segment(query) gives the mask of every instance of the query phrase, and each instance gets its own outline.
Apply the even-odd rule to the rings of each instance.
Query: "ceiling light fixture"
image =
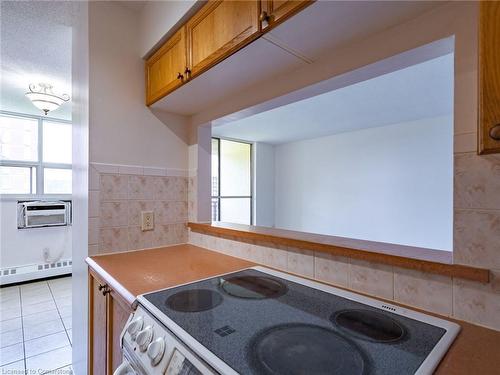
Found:
[[[30,91],[25,94],[28,99],[38,108],[42,110],[46,116],[48,112],[56,109],[62,104],[69,101],[70,99],[69,95],[65,94],[58,96],[52,92],[52,85],[45,83],[39,83],[38,85],[32,84],[29,85],[29,89]]]

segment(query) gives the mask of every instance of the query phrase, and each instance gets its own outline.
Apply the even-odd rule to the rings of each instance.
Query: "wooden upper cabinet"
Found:
[[[257,0],[247,1],[218,0],[220,1],[210,1],[199,10],[186,24],[186,31],[188,55],[188,65],[191,71],[191,75],[194,76],[211,67],[230,55],[249,42],[259,36],[259,4]]]
[[[174,34],[161,48],[146,61],[146,104],[149,105],[174,90],[181,85],[186,77],[185,70],[187,66],[186,61],[186,50],[185,29],[183,26],[179,31]],[[181,78],[178,77],[181,73]]]
[[[479,35],[479,114],[478,122],[479,126],[479,151],[481,154],[490,153],[500,153],[500,2],[496,1],[480,1],[480,8]]]
[[[264,30],[271,28],[277,25],[287,19],[307,6],[313,3],[313,0],[261,0],[261,13],[259,18],[261,23],[261,29]]]

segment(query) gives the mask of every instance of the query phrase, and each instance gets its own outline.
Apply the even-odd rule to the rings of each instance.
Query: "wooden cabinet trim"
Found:
[[[496,140],[490,137],[490,131],[493,126],[500,123],[500,2],[496,1],[481,1],[479,5],[479,52],[478,69],[479,75],[478,83],[479,93],[478,98],[479,102],[478,111],[478,150],[480,154],[495,153],[500,153],[500,140]]]

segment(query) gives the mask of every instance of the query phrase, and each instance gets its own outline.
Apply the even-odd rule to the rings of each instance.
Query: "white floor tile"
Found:
[[[66,331],[69,337],[70,342],[72,345],[72,329],[69,329]]]
[[[71,329],[72,327],[72,317],[70,316],[68,317],[66,317],[62,318],[63,322],[64,325],[66,329]]]
[[[70,346],[58,349],[32,357],[26,359],[26,367],[28,371],[37,371],[33,373],[45,373],[49,371],[71,365],[71,357],[72,351]]]
[[[29,340],[44,336],[55,333],[64,331],[65,330],[61,320],[55,320],[46,322],[36,325],[30,325],[24,327],[24,339]]]
[[[55,303],[53,300],[49,301],[25,305],[23,302],[22,308],[22,312],[23,316],[28,315],[34,314],[35,313],[39,313],[56,309],[56,307]]]
[[[48,293],[43,293],[35,294],[27,296],[23,295],[21,300],[23,305],[23,306],[28,305],[36,304],[51,301],[53,301],[53,297],[51,293],[47,292]]]
[[[24,373],[25,369],[24,359],[19,361],[3,366],[0,367],[0,374],[9,374],[16,375]]]
[[[11,286],[13,287],[8,287],[0,288],[0,297],[8,296],[10,295],[19,293],[19,286]]]
[[[73,373],[72,366],[65,366],[65,367],[47,372],[44,374],[51,375],[49,374],[62,375],[73,375]]]
[[[13,307],[11,308],[7,308],[0,311],[0,321],[9,320],[16,318],[21,316],[21,308],[19,307]]]
[[[20,296],[19,292],[15,292],[17,293],[11,293],[3,295],[0,296],[0,304],[2,308],[4,308],[2,307],[8,308],[10,304],[20,305]]]
[[[10,320],[0,321],[0,333],[3,333],[22,328],[21,319],[22,318],[16,318]]]
[[[59,298],[55,298],[55,302],[58,308],[64,307],[66,306],[70,306],[72,305],[72,301],[71,297],[63,297]]]
[[[62,318],[71,317],[72,315],[72,306],[64,306],[60,308],[58,308],[59,313]]]
[[[21,360],[24,356],[23,347],[23,343],[18,343],[20,344],[17,344],[1,348],[0,349],[0,364],[1,366]]]
[[[0,300],[0,312],[3,311],[13,308],[19,308],[21,305],[19,296],[14,296]]]
[[[27,358],[44,353],[60,348],[70,345],[68,337],[65,331],[45,336],[36,339],[25,341],[25,355]]]
[[[23,322],[25,326],[30,326],[37,325],[44,322],[56,320],[60,319],[59,311],[58,313],[57,309],[52,309],[54,310],[50,310],[42,312],[35,313],[28,315],[23,316]]]
[[[15,329],[17,330],[12,330],[4,333],[0,333],[0,348],[20,343],[24,342],[23,341],[23,333],[22,329]]]

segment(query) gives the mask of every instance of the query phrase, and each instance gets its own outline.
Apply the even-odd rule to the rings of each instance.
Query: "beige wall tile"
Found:
[[[99,253],[108,252],[116,252],[125,251],[129,250],[128,239],[128,227],[120,227],[118,228],[101,228],[99,238]]]
[[[349,276],[349,288],[357,291],[388,299],[393,299],[394,293],[394,274],[391,266],[364,261],[351,259],[350,261]]]
[[[344,287],[348,287],[349,281],[349,259],[344,257],[331,255],[333,254],[315,251],[314,256],[314,277],[318,280],[337,285]]]
[[[451,277],[420,272],[416,270],[412,270],[399,268],[394,268],[394,300],[401,303],[448,316],[452,315],[453,308],[452,303],[452,281]]]
[[[89,218],[88,231],[89,229],[88,237],[89,245],[97,245],[99,240],[99,232],[100,228],[99,217],[95,217],[93,218]]]
[[[465,154],[455,155],[454,172],[454,204],[455,208],[471,208],[500,209],[500,155],[484,155],[480,156],[471,153]]]
[[[128,232],[129,250],[133,250],[153,247],[153,231],[142,231],[140,226],[132,226],[128,228]]]
[[[455,209],[454,222],[454,263],[464,264],[487,268],[500,269],[500,211],[491,211],[463,210]]]
[[[128,195],[129,199],[148,200],[154,199],[155,188],[154,184],[156,177],[148,176],[137,176],[133,175],[128,177]]]
[[[454,153],[476,152],[477,148],[477,132],[469,132],[471,133],[454,134]]]
[[[119,175],[113,174],[102,174],[100,180],[100,197],[102,201],[111,200],[119,200],[128,198],[128,176]]]
[[[89,248],[89,256],[98,255],[99,253],[99,247],[96,243],[96,245],[89,245],[88,250]]]
[[[289,248],[287,254],[287,271],[312,278],[314,277],[314,254],[312,251],[300,249],[293,248]]]
[[[479,324],[498,330],[500,330],[500,270],[491,271],[491,283],[485,284],[459,279],[453,279],[453,313],[456,318]]]
[[[100,203],[101,205],[100,196],[100,192],[98,191],[90,191],[89,194],[89,209],[88,213],[89,217],[98,217],[100,214]]]
[[[170,176],[168,177],[156,177],[153,184],[154,199],[158,200],[169,201],[187,201],[187,177],[176,177]]]
[[[128,225],[133,226],[141,226],[141,215],[142,211],[154,211],[156,207],[155,201],[128,201]],[[159,224],[158,217],[156,213],[154,218],[155,224]]]
[[[105,202],[101,203],[100,210],[100,227],[113,227],[124,226],[128,225],[128,201],[115,201],[113,202]]]
[[[91,165],[89,167],[89,190],[99,190],[100,188],[100,175],[96,168]]]
[[[285,271],[287,270],[288,264],[288,255],[286,250],[272,247],[259,246],[262,250],[262,264]]]

